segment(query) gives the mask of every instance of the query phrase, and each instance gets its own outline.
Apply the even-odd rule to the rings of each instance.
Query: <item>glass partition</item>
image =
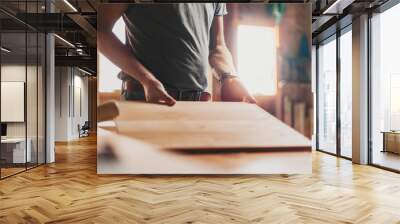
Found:
[[[1,141],[1,154],[2,166],[1,175],[4,177],[26,170],[26,162],[30,162],[31,156],[31,151],[26,149],[26,115],[25,111],[26,83],[26,79],[27,69],[26,65],[27,55],[26,40],[26,32],[16,32],[14,33],[1,33],[1,44],[2,48],[1,65],[1,115],[2,134]]]
[[[340,151],[341,155],[348,158],[352,158],[352,37],[351,26],[340,37]]]
[[[0,179],[4,178],[37,166],[37,165],[45,163],[45,61],[46,57],[45,46],[46,42],[44,33],[10,16],[0,12],[0,45],[1,49],[0,66],[1,95],[0,99],[1,123],[0,166]],[[38,13],[43,11],[44,1],[19,1],[18,6],[19,12]],[[0,6],[10,6],[1,1]],[[9,22],[3,23],[4,19]]]
[[[28,169],[38,165],[39,154],[38,151],[39,150],[38,143],[39,139],[38,132],[39,131],[38,114],[39,104],[38,100],[39,96],[39,90],[38,86],[39,76],[40,56],[39,45],[40,39],[38,38],[44,36],[39,36],[39,32],[37,30],[27,27],[27,71],[27,92],[26,96],[27,130],[27,150],[31,151],[30,156],[31,156],[30,160],[27,164]],[[26,2],[28,3],[26,11],[29,13],[39,13],[41,6],[37,0],[32,2]],[[38,17],[32,18],[38,20]],[[36,20],[35,23],[39,23]]]
[[[325,42],[319,45],[317,55],[318,53],[318,84],[317,82],[318,88],[317,92],[318,96],[318,130],[317,143],[318,141],[317,149],[331,153],[336,153],[336,90],[336,79],[337,75],[336,70],[336,37],[334,36]]]

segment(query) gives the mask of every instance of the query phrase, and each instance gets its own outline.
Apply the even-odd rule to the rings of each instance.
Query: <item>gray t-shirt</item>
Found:
[[[214,16],[218,16],[228,14],[224,3],[172,3],[167,4],[131,4],[122,16],[126,25],[126,43],[140,62],[156,76],[166,87],[179,90],[204,90],[207,86],[206,74],[209,66],[208,60],[209,50],[210,31]],[[122,73],[118,75],[122,79],[132,79],[127,75]]]

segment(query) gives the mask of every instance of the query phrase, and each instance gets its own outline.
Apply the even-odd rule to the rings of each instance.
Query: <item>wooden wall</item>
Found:
[[[311,52],[311,30],[310,6],[306,4],[284,4],[285,9],[283,16],[278,20],[273,16],[268,14],[265,4],[227,4],[228,10],[228,15],[224,16],[224,26],[226,43],[232,54],[236,65],[237,63],[236,32],[238,24],[255,25],[261,25],[273,27],[278,30],[277,59],[277,95],[269,96],[260,95],[256,97],[259,106],[302,133],[307,137],[311,137],[312,131],[313,113],[313,109],[311,89],[311,53],[309,58],[305,58],[303,65],[293,68],[289,66],[292,60],[298,61],[303,62],[300,60],[296,60],[299,55],[301,39],[304,38],[308,41],[309,52]],[[212,83],[213,100],[220,100],[221,89],[219,83],[214,79]]]

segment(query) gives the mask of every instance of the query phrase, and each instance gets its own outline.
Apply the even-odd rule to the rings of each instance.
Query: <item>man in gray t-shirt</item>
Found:
[[[171,4],[134,4],[124,5],[120,4],[107,6],[107,13],[99,17],[99,50],[115,64],[120,67],[122,71],[118,76],[123,82],[122,94],[125,99],[132,100],[145,100],[149,102],[173,105],[176,100],[200,100],[203,96],[203,92],[207,86],[207,75],[209,64],[215,70],[222,83],[224,100],[255,102],[254,98],[247,91],[236,76],[231,55],[225,44],[223,30],[223,15],[227,14],[226,5],[222,3],[175,3]],[[116,20],[122,16],[126,25],[126,45],[121,43],[112,32],[112,28]]]

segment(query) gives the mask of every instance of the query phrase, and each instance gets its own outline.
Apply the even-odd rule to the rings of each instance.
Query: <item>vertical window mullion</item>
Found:
[[[39,120],[39,76],[39,33],[37,30],[36,35],[36,60],[37,58],[36,65],[36,166],[40,165],[39,164]],[[39,14],[39,1],[37,0],[36,3],[36,13]]]
[[[371,86],[372,72],[371,60],[372,54],[372,37],[371,28],[372,12],[368,12],[368,33],[367,31],[368,45],[367,64],[368,68],[367,73],[367,84],[368,82],[367,98],[368,106],[367,104],[368,112],[367,118],[368,120],[367,128],[368,130],[368,139],[367,137],[368,143],[368,147],[367,145],[368,150],[367,163],[369,164],[373,164],[373,157],[372,136],[372,84]]]
[[[25,169],[26,171],[28,167],[27,164],[28,158],[27,151],[28,147],[27,136],[27,130],[28,132],[27,125],[28,121],[27,116],[27,91],[28,63],[28,27],[26,23],[25,24],[25,74],[24,101],[24,110],[25,130]],[[27,21],[27,0],[25,2],[25,21]]]
[[[341,31],[338,29],[336,33],[336,153],[340,158],[341,154],[341,113],[340,115],[341,109],[340,111],[341,96],[340,98],[341,92],[340,86],[341,82],[341,66],[340,59],[341,61],[340,54],[340,41]]]
[[[316,103],[315,107],[316,113],[315,112],[316,120],[315,118],[316,126],[315,124],[316,130],[315,129],[316,137],[315,135],[316,141],[316,148],[318,151],[319,147],[319,44],[317,44],[316,47],[316,77],[315,83],[316,85]]]

